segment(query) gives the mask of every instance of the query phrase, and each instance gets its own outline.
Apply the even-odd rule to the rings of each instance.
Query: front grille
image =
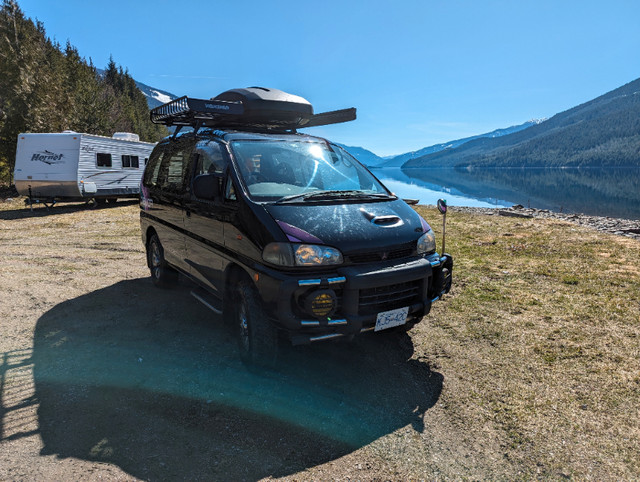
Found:
[[[359,303],[359,315],[368,315],[403,307],[408,306],[414,303],[421,301],[419,297],[421,284],[422,280],[417,280],[385,286],[360,290]]]
[[[399,259],[409,257],[414,253],[413,247],[405,247],[388,251],[377,251],[373,252],[349,255],[348,258],[352,263],[357,264],[376,262],[387,260]]]

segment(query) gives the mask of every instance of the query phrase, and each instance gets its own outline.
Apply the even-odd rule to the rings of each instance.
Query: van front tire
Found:
[[[263,308],[258,292],[250,281],[245,279],[239,282],[237,290],[237,297],[234,309],[235,327],[238,338],[238,342],[241,360],[248,366],[260,366],[268,368],[275,366],[278,348],[278,334],[277,329],[269,320]]]
[[[162,288],[167,288],[176,284],[178,279],[178,273],[169,266],[164,258],[164,250],[157,235],[153,234],[148,243],[147,251],[148,265],[150,269],[152,281],[155,286]]]

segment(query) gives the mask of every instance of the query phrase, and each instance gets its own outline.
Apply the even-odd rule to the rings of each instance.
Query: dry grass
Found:
[[[434,316],[412,335],[417,354],[424,356],[446,377],[441,401],[447,405],[447,416],[469,434],[469,440],[479,444],[498,442],[503,457],[524,476],[612,479],[640,477],[640,242],[552,220],[518,219],[457,213],[450,216],[448,228],[448,250],[456,257],[455,280],[451,296],[434,310]],[[435,219],[435,211],[418,208],[428,219]]]

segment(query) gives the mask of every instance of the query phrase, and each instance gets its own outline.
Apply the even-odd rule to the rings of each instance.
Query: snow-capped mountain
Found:
[[[146,96],[149,107],[151,109],[175,99],[179,97],[169,92],[167,92],[147,85],[140,82],[136,81],[136,84],[141,91]]]
[[[138,88],[146,97],[149,108],[151,109],[175,99],[179,97],[178,96],[163,90],[152,87],[145,84],[134,79]],[[105,70],[100,68],[96,68],[97,72],[102,76],[105,74]]]
[[[636,79],[620,87],[577,106],[555,115],[547,120],[524,130],[495,138],[483,138],[472,140],[452,149],[448,149],[414,158],[403,164],[403,168],[448,167],[546,167],[636,167],[640,165],[638,133],[638,120],[640,116],[640,79]]]
[[[478,135],[434,145],[393,157],[378,164],[370,164],[370,166],[383,167],[400,167],[407,161],[447,149],[452,149],[472,140],[480,138],[495,138],[518,132],[534,125],[538,125],[547,119],[533,119],[522,124],[505,128],[495,130],[488,133]]]

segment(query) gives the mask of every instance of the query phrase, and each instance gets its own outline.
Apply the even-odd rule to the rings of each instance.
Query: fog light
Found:
[[[311,293],[305,299],[304,306],[306,311],[317,318],[324,318],[330,316],[335,312],[337,305],[337,299],[334,290],[319,290]]]

